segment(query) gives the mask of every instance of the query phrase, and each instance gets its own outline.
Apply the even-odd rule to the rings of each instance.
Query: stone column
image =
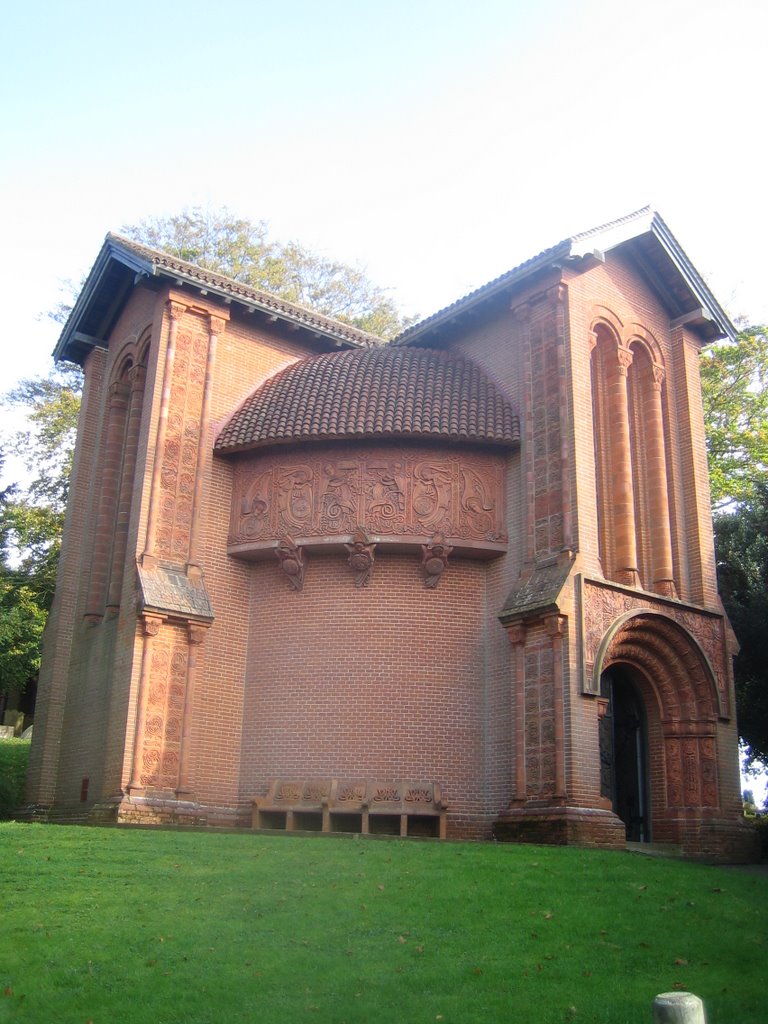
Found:
[[[562,500],[563,549],[570,553],[574,545],[574,528],[572,510],[572,497],[570,447],[573,435],[570,411],[569,390],[567,386],[566,348],[565,341],[567,326],[566,322],[568,310],[567,298],[568,290],[565,284],[561,283],[550,290],[556,312],[558,380],[560,428],[560,465]]]
[[[563,639],[567,620],[565,616],[551,615],[545,621],[545,626],[552,641],[553,652],[554,718],[555,766],[555,789],[554,796],[557,801],[564,802],[566,797],[565,770],[564,719]]]
[[[155,560],[156,532],[163,455],[167,428],[178,325],[187,307],[180,303],[168,302],[167,306],[170,320],[159,415],[156,434],[153,469],[150,487],[150,497],[146,531],[145,549],[142,558],[142,564],[152,565]]]
[[[108,575],[110,565],[122,464],[126,416],[129,394],[127,384],[116,382],[110,386],[109,393],[105,447],[101,473],[101,484],[98,517],[93,544],[91,574],[85,617],[88,621],[99,622],[104,612]]]
[[[662,400],[662,389],[664,378],[664,369],[655,363],[652,368],[653,377],[649,387],[644,390],[643,410],[647,449],[646,457],[648,470],[650,529],[653,587],[657,593],[670,597],[677,596],[674,582],[667,477]]]
[[[125,438],[121,480],[113,547],[109,587],[107,602],[107,614],[115,614],[120,604],[130,516],[133,492],[146,374],[145,367],[137,365],[132,368],[127,429],[125,433]]]
[[[614,577],[617,582],[636,588],[640,583],[637,560],[636,530],[628,400],[627,373],[632,361],[632,351],[620,345],[617,350],[617,360],[608,383],[608,403],[611,455],[613,511],[615,558]],[[608,443],[608,436],[603,436],[601,442]]]
[[[226,323],[224,319],[210,314],[209,319],[209,339],[200,423],[193,501],[190,537],[189,563],[199,570],[200,558],[201,509],[204,473],[209,454],[207,442],[215,360],[218,335],[224,332]]]
[[[527,794],[525,752],[525,647],[526,627],[522,623],[506,627],[509,641],[513,648],[515,657],[515,690],[512,711],[514,723],[515,755],[515,786],[513,802],[520,805],[525,803]]]
[[[127,787],[128,793],[143,792],[143,787],[141,781],[143,745],[150,683],[152,646],[152,641],[158,634],[164,618],[145,613],[140,620],[143,628],[143,642],[142,661],[137,703],[137,713],[134,736],[131,777]]]
[[[197,675],[197,652],[204,640],[208,627],[188,622],[187,628],[188,632],[189,651],[187,665],[187,675],[184,699],[182,732],[180,746],[178,787],[175,794],[181,799],[190,799],[192,792],[192,783],[190,779],[190,760],[194,694]]]

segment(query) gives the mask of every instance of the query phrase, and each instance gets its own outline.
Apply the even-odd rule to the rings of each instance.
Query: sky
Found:
[[[239,216],[267,221],[274,239],[296,239],[328,256],[364,267],[407,313],[426,316],[557,241],[650,204],[657,208],[728,312],[755,321],[768,321],[763,240],[768,234],[768,205],[763,198],[768,6],[761,0],[645,0],[641,4],[612,0],[439,0],[301,0],[280,4],[251,0],[169,0],[151,7],[76,0],[42,0],[34,5],[12,4],[4,12],[5,47],[0,72],[0,226],[6,343],[3,384],[47,369],[59,329],[40,315],[57,303],[61,280],[79,281],[91,265],[108,230],[194,205],[228,208]]]
[[[62,296],[62,281],[79,281],[94,261],[107,231],[197,204],[268,222],[273,239],[295,239],[329,257],[360,266],[410,315],[426,316],[562,239],[649,205],[656,207],[730,316],[768,323],[765,119],[768,13],[766,0],[379,0],[217,0],[172,0],[139,6],[87,0],[42,0],[4,5],[0,78],[0,272],[5,340],[1,392],[19,378],[47,372],[59,328],[44,315]]]

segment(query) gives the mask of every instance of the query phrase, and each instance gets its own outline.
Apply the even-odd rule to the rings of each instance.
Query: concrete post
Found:
[[[707,1024],[702,1000],[694,994],[686,992],[671,992],[658,995],[653,1001],[653,1016],[654,1024]]]

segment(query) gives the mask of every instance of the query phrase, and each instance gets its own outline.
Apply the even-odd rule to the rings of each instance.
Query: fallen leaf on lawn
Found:
[[[385,887],[383,884],[380,884],[379,883],[378,888],[380,891],[384,891]]]
[[[11,986],[6,986],[3,991],[3,995],[7,997],[12,997],[13,995],[13,990]]]
[[[678,958],[673,962],[677,966],[688,966],[688,962],[687,959],[682,958]]]
[[[480,975],[483,973],[482,968],[478,967],[474,967],[472,972],[476,975]]]
[[[407,941],[405,937],[401,935],[398,938],[398,942],[401,944],[405,944]]]

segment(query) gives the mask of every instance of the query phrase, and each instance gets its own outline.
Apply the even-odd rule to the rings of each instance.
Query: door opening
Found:
[[[616,667],[604,671],[601,680],[601,695],[608,700],[608,709],[600,726],[601,788],[603,794],[612,801],[614,811],[625,825],[627,840],[633,842],[650,842],[650,821],[647,786],[647,741],[646,718],[642,699],[628,674]]]

